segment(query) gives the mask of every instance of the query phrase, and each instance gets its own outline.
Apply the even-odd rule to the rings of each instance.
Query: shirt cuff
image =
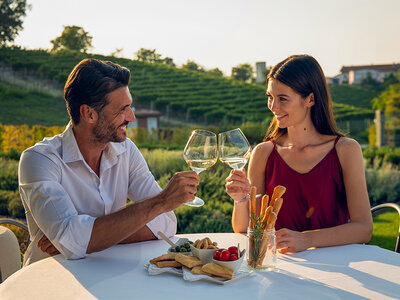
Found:
[[[173,211],[171,211],[162,214],[158,216],[151,221],[146,224],[146,225],[158,239],[162,238],[158,235],[158,231],[160,231],[166,235],[167,237],[171,237],[175,235],[177,230],[177,220],[175,215]]]

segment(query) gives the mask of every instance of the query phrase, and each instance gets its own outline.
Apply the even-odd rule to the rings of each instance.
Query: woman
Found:
[[[274,115],[265,141],[254,148],[250,159],[247,179],[244,171],[232,171],[226,182],[226,191],[235,201],[232,219],[234,232],[246,232],[249,222],[249,211],[248,202],[242,200],[249,191],[249,186],[256,186],[258,194],[267,194],[271,196],[275,186],[282,185],[286,187],[286,192],[283,196],[284,201],[276,223],[277,247],[281,253],[302,251],[311,247],[320,247],[369,242],[372,232],[372,220],[366,184],[362,153],[359,145],[355,140],[345,137],[337,128],[333,117],[332,106],[324,74],[319,64],[313,57],[306,55],[293,55],[274,66],[267,77],[267,87],[268,107]],[[261,197],[257,197],[257,211],[261,208]]]

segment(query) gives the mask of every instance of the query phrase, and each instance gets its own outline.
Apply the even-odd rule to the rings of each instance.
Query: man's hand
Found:
[[[197,191],[197,187],[200,181],[200,179],[196,172],[192,171],[187,171],[174,174],[172,178],[165,189],[161,192],[160,196],[163,201],[164,206],[167,212],[175,209],[187,202],[194,200],[195,196],[194,195]]]
[[[39,249],[40,247],[42,251],[47,253],[51,256],[53,256],[59,254],[61,254],[60,253],[49,240],[47,237],[48,236],[43,235],[43,237],[38,241],[37,246]]]

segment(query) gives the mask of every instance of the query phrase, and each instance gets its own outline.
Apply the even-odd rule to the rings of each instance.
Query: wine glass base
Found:
[[[204,201],[201,199],[197,197],[194,197],[196,198],[192,201],[185,203],[185,205],[193,207],[200,207],[204,205]]]

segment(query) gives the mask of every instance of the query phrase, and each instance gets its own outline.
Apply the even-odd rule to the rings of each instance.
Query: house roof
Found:
[[[364,70],[362,69],[369,70],[373,70],[381,72],[391,72],[400,70],[400,64],[388,64],[382,65],[384,64],[380,65],[369,65],[349,66],[343,66],[340,71],[342,72],[340,73],[347,73],[352,70],[354,71],[359,70]]]
[[[160,111],[144,109],[138,109],[134,111],[134,113],[136,117],[137,118],[154,117],[158,117],[162,115]]]

